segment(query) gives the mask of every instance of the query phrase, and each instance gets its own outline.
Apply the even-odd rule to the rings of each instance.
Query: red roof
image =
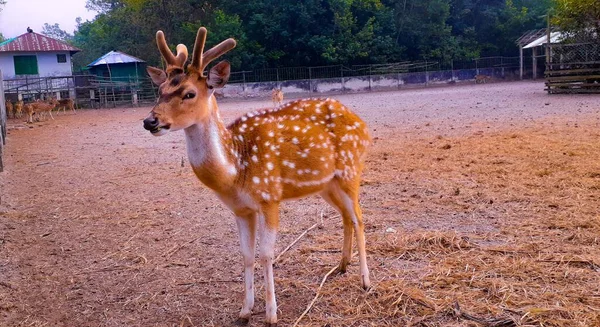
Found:
[[[58,52],[62,51],[77,52],[81,51],[81,50],[66,43],[34,32],[26,33],[12,39],[7,40],[0,44],[0,52]]]

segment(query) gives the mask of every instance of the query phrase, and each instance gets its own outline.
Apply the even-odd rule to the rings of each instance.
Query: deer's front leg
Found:
[[[243,306],[240,312],[238,320],[235,322],[239,325],[244,325],[248,323],[250,319],[254,305],[254,267],[256,238],[256,214],[253,213],[246,216],[236,217],[236,222],[238,227],[239,233],[241,251],[243,256],[244,270],[244,282],[245,286],[244,291],[244,299]]]
[[[265,292],[266,312],[266,327],[273,327],[277,326],[277,306],[274,287],[273,262],[274,254],[274,249],[279,219],[279,203],[262,204],[262,214],[260,217],[260,258],[264,271]]]

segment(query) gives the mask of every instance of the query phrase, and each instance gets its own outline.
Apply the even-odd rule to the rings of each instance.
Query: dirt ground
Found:
[[[368,293],[360,289],[357,257],[345,275],[331,276],[320,291],[318,300],[299,326],[600,326],[600,95],[546,95],[540,82],[514,82],[334,96],[358,113],[370,126],[375,143],[368,156],[361,197],[366,226],[368,258],[374,286]],[[10,120],[4,172],[0,174],[0,326],[231,326],[243,301],[242,264],[234,218],[215,196],[196,180],[187,162],[183,133],[174,133],[156,139],[142,128],[142,120],[150,108],[81,110],[75,114],[57,115],[56,120],[26,125],[22,121]],[[284,204],[276,254],[323,217],[320,228],[312,229],[274,267],[281,326],[291,326],[313,298],[324,275],[339,262],[342,239],[341,218],[320,199],[313,197]],[[228,123],[245,111],[270,106],[270,101],[226,101],[219,102],[223,117]],[[262,272],[256,269],[257,303],[251,326],[262,326],[264,314]]]

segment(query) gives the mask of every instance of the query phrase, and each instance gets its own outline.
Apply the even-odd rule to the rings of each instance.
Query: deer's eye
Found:
[[[190,92],[184,95],[184,99],[191,99],[195,97],[197,95],[193,92]]]

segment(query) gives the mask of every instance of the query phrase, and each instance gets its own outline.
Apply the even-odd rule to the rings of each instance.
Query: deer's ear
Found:
[[[150,66],[147,66],[147,71],[149,75],[152,80],[156,85],[160,85],[166,81],[167,77],[166,73],[162,70],[158,68]]]
[[[215,88],[220,88],[224,87],[228,80],[230,76],[230,63],[226,61],[222,61],[210,69],[208,78],[207,82],[210,87]]]

